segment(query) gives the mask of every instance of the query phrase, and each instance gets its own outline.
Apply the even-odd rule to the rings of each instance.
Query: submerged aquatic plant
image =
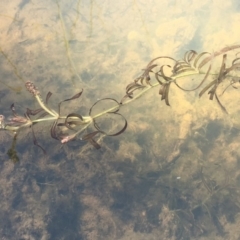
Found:
[[[162,56],[152,59],[143,70],[143,73],[131,83],[127,85],[125,93],[122,99],[118,101],[112,98],[104,98],[99,100],[92,105],[87,116],[77,113],[70,112],[68,115],[61,115],[61,106],[64,102],[68,102],[80,98],[83,92],[83,90],[71,97],[60,102],[57,110],[53,110],[48,103],[52,93],[48,91],[45,101],[42,98],[40,92],[34,84],[29,81],[25,83],[25,87],[34,97],[38,103],[40,108],[35,110],[27,109],[23,117],[18,115],[13,104],[11,105],[12,117],[7,118],[3,115],[0,115],[0,127],[2,130],[11,131],[17,134],[24,128],[31,128],[33,137],[33,143],[45,151],[37,142],[34,132],[34,125],[43,122],[52,122],[50,133],[51,137],[63,143],[66,143],[73,140],[86,141],[92,144],[97,150],[101,147],[96,139],[98,135],[112,136],[116,136],[124,132],[127,127],[127,120],[118,112],[121,108],[140,97],[145,93],[155,87],[160,86],[159,92],[161,99],[165,101],[166,105],[170,106],[169,96],[169,92],[171,84],[175,84],[180,89],[184,91],[194,91],[200,89],[204,83],[208,83],[200,90],[199,97],[208,92],[210,101],[215,99],[222,110],[227,114],[227,110],[220,101],[217,92],[219,85],[228,80],[230,83],[225,89],[222,94],[226,91],[229,86],[234,86],[233,84],[240,81],[239,71],[240,67],[240,59],[237,52],[230,65],[228,62],[228,54],[240,48],[240,44],[223,48],[219,51],[212,53],[205,52],[199,53],[193,50],[188,51],[180,61],[168,56]],[[97,120],[103,116],[108,117],[113,115],[123,120],[123,124],[116,132],[110,133],[102,129]],[[202,76],[201,80],[195,87],[186,89],[180,85],[181,79],[191,76]],[[107,103],[111,103],[111,107],[94,115],[93,109],[102,102]],[[14,148],[16,144],[17,137],[15,135],[11,150],[9,153],[13,153],[15,159],[17,159]],[[215,66],[212,72],[213,66],[219,59],[221,60],[219,66]],[[94,126],[94,130],[89,132],[90,126]]]

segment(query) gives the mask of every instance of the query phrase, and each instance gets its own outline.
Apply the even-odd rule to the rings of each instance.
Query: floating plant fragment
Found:
[[[26,113],[22,116],[18,115],[13,104],[11,106],[13,116],[6,121],[4,115],[0,115],[0,129],[16,132],[29,126],[32,130],[34,144],[41,148],[45,152],[43,148],[37,142],[33,129],[33,125],[42,122],[52,122],[50,133],[51,137],[63,143],[79,139],[90,143],[99,150],[100,146],[96,139],[99,134],[107,136],[116,136],[122,133],[126,130],[128,124],[126,119],[120,112],[121,108],[142,96],[145,93],[155,87],[160,86],[159,94],[161,95],[161,100],[165,100],[165,104],[169,106],[169,91],[172,83],[176,85],[179,89],[186,91],[193,91],[199,89],[206,81],[206,85],[200,90],[199,97],[208,92],[210,101],[215,98],[222,111],[228,113],[226,109],[220,101],[218,95],[217,91],[220,84],[225,83],[226,80],[230,80],[230,84],[223,90],[222,94],[226,91],[229,86],[237,88],[234,84],[240,81],[239,71],[240,69],[240,57],[237,56],[239,52],[232,59],[230,63],[228,59],[233,56],[228,52],[239,49],[240,45],[232,45],[212,53],[206,52],[198,53],[194,50],[187,51],[180,61],[168,56],[162,56],[152,59],[143,70],[143,73],[132,82],[127,85],[125,89],[125,93],[120,102],[112,98],[103,98],[95,102],[90,109],[88,116],[84,116],[80,113],[71,112],[65,115],[61,114],[61,103],[77,99],[82,95],[83,90],[71,97],[60,102],[56,111],[49,107],[48,103],[52,93],[48,92],[44,102],[42,99],[39,91],[31,81],[25,83],[26,88],[34,97],[41,108],[34,110],[27,108]],[[191,79],[198,83],[192,88],[192,83],[183,88],[180,83],[185,78],[192,76],[201,76],[200,83],[198,79]],[[66,48],[70,63],[72,62],[68,46]],[[59,4],[58,3],[59,16],[63,22]],[[221,64],[217,63],[220,58]],[[4,55],[10,63],[12,62]],[[63,33],[65,31],[63,25]],[[16,136],[14,140],[16,143]]]

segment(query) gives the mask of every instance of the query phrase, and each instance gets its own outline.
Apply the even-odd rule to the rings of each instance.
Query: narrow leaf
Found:
[[[222,104],[219,99],[216,93],[215,94],[215,95],[217,102],[221,108],[224,113],[228,114],[227,110],[226,109]]]
[[[92,132],[83,136],[81,139],[86,141],[92,138],[98,134],[99,133],[101,133],[101,131],[97,131],[99,130]]]
[[[104,131],[102,131],[94,119],[93,123],[94,121],[94,126],[97,130],[97,131],[102,133],[108,136],[115,136],[119,135],[125,131],[127,127],[128,123],[127,125],[127,121],[123,115],[119,113],[113,112],[115,113],[110,113],[113,114],[118,115],[122,117],[124,120],[124,125],[121,130],[113,134],[109,134]]]
[[[109,112],[107,113],[114,113],[118,112],[121,104],[116,100],[112,98],[103,98],[95,102],[92,106],[89,111],[89,116],[91,116],[92,110],[95,105],[101,101],[107,100],[111,100],[115,102],[116,102],[117,106],[116,109]]]
[[[210,64],[206,74],[205,75],[203,79],[198,86],[192,89],[185,89],[180,86],[177,82],[177,80],[174,81],[176,82],[174,82],[177,87],[184,91],[192,91],[196,90],[204,83],[207,78],[209,74],[211,69],[211,65]]]
[[[184,61],[188,62],[188,63],[192,61],[195,57],[197,54],[197,52],[193,50],[189,50],[191,51],[187,51],[184,56]]]
[[[165,101],[166,105],[170,106],[168,96],[169,96],[170,84],[171,83],[167,84],[165,92]]]
[[[79,119],[78,122],[84,123],[83,122],[83,118],[80,114],[74,113],[72,113],[68,115],[67,116],[64,123],[67,128],[73,130],[75,129],[70,126],[72,121],[69,122],[68,120],[72,118],[72,119],[76,118]],[[77,123],[77,120],[75,120],[76,121]]]
[[[41,112],[42,111],[44,110],[42,108],[34,110],[32,110],[28,108],[27,109],[26,113],[28,117],[29,116],[32,115],[33,116]]]
[[[10,105],[12,106],[10,107],[14,116],[16,117],[17,116],[17,112],[16,114],[14,103]]]
[[[96,149],[100,149],[102,147],[92,138],[95,136],[99,133],[102,133],[99,131],[94,131],[94,132],[87,134],[86,135],[82,137],[82,140],[90,142]]]
[[[199,98],[200,97],[211,87],[215,84],[216,84],[217,80],[216,79],[214,80],[204,87],[199,94]]]
[[[78,98],[82,95],[83,91],[82,89],[82,91],[76,94],[72,97],[68,99],[66,99],[62,101],[58,104],[58,112],[60,116],[60,108],[62,103],[68,101],[73,100]]]
[[[52,138],[58,140],[59,140],[59,139],[56,132],[56,128],[58,120],[54,121],[54,122],[52,126],[50,131],[51,135]]]
[[[39,145],[34,132],[33,127],[31,127],[33,139],[34,146],[35,145],[41,149],[46,156],[46,152],[44,148],[40,145]]]
[[[50,93],[49,91],[46,96],[46,100],[45,101],[47,105],[48,103],[48,101],[52,95],[51,91]]]
[[[101,146],[92,138],[90,139],[89,140],[89,141],[97,150],[101,148]]]
[[[203,52],[199,54],[195,59],[193,64],[194,68],[196,68],[199,60],[200,60],[200,57],[201,59],[204,55],[209,54],[211,53],[208,52]],[[201,62],[199,66],[198,69],[202,68],[201,67],[200,65],[201,65]]]

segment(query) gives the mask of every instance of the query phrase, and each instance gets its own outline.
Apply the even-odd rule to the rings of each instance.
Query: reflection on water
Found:
[[[34,124],[34,131],[37,141],[46,151],[46,155],[38,148],[32,144],[32,131],[28,128],[23,131],[12,141],[13,135],[3,130],[0,135],[1,175],[0,180],[1,206],[0,239],[169,239],[239,239],[240,205],[239,192],[240,182],[239,159],[240,158],[238,81],[235,81],[224,94],[220,94],[228,86],[220,86],[219,97],[230,114],[224,114],[216,101],[209,101],[207,92],[198,100],[198,92],[184,92],[173,86],[169,95],[171,107],[166,106],[159,98],[158,93],[155,88],[121,110],[128,121],[128,127],[124,134],[113,138],[103,137],[99,140],[102,148],[98,151],[89,144],[83,144],[75,141],[62,145],[49,137],[50,124]],[[189,49],[212,52],[239,42],[239,3],[235,1],[220,2],[207,0],[198,2],[184,0],[180,4],[175,1],[136,0],[130,1],[63,0],[59,1],[14,0],[7,3],[0,3],[0,76],[0,114],[11,116],[10,106],[13,102],[18,114],[22,116],[27,108],[35,109],[39,107],[33,97],[26,93],[24,85],[27,81],[32,81],[41,91],[43,99],[49,91],[54,93],[48,104],[56,110],[59,102],[70,97],[84,89],[81,99],[62,104],[61,113],[67,114],[71,112],[87,115],[90,107],[99,99],[106,97],[120,99],[124,94],[126,86],[138,76],[142,68],[152,59],[159,56],[171,56],[178,59]],[[98,124],[114,132],[114,116],[108,122],[99,120]],[[194,88],[194,80],[187,78],[180,86]],[[94,111],[103,111],[107,107],[101,102]],[[240,57],[236,50],[234,57],[228,54],[228,59]],[[19,156],[20,161],[15,164],[8,157],[16,160]]]

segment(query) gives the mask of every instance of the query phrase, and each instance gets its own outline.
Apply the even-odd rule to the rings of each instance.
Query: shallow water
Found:
[[[159,88],[153,88],[136,100],[120,108],[120,112],[128,121],[128,129],[117,137],[102,136],[94,138],[102,147],[98,150],[87,142],[75,141],[63,144],[49,137],[52,122],[35,124],[34,131],[38,143],[46,152],[33,144],[31,128],[21,130],[14,148],[13,132],[0,131],[1,176],[0,181],[1,210],[0,231],[1,239],[129,239],[238,239],[240,218],[239,119],[238,81],[221,95],[228,84],[219,86],[219,98],[229,113],[225,115],[215,100],[210,101],[207,92],[199,99],[199,91],[184,92],[172,84],[169,94],[170,107],[165,105],[158,93]],[[0,3],[0,113],[7,117],[12,115],[10,107],[13,102],[17,113],[23,115],[27,108],[36,109],[40,106],[23,85],[31,80],[38,88],[44,101],[49,90],[53,95],[49,100],[49,106],[57,111],[59,102],[71,97],[83,89],[82,97],[61,104],[61,114],[77,113],[87,116],[92,105],[101,98],[113,98],[119,101],[125,94],[126,86],[142,73],[143,69],[151,59],[160,56],[170,56],[180,60],[186,51],[193,49],[199,52],[207,51],[212,53],[228,46],[239,44],[240,4],[236,1],[203,1],[196,3],[192,1],[150,1],[138,0],[117,2],[92,0],[88,1],[58,1],[15,0],[8,3]],[[97,121],[98,126],[109,134],[120,131],[126,121],[120,115],[106,114]],[[185,77],[178,82],[183,88],[193,88],[202,78]],[[95,115],[111,107],[114,102],[99,102],[91,111]],[[237,50],[227,53],[227,66],[237,55]],[[8,149],[16,151],[19,161],[15,158],[9,159]],[[222,55],[216,61],[216,67],[222,62]],[[91,125],[88,133],[96,129]]]

